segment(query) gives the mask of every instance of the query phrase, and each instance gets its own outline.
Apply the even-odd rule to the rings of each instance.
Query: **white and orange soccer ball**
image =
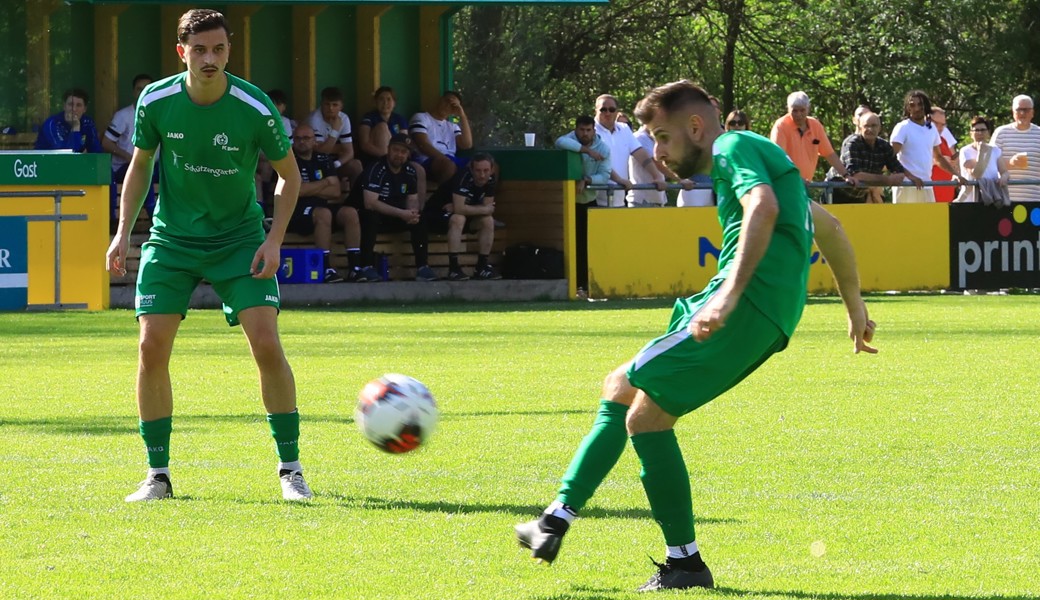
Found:
[[[413,451],[428,442],[437,425],[439,414],[434,398],[427,387],[419,381],[406,375],[391,373],[369,382],[361,390],[355,414],[355,421],[366,438],[377,447],[389,453],[398,454]]]

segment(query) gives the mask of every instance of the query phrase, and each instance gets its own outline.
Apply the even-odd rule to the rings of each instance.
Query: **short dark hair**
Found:
[[[394,90],[391,86],[379,86],[373,93],[373,99],[376,99],[380,95],[385,92],[390,94],[393,99],[396,100],[396,94]]]
[[[279,89],[272,89],[267,92],[268,96],[274,104],[281,104],[288,105],[288,96],[283,90]]]
[[[340,88],[331,86],[323,88],[320,95],[322,102],[334,102],[336,101],[343,102],[343,95]]]
[[[586,115],[582,115],[575,118],[575,129],[580,126],[586,126],[590,125],[595,126],[595,120],[593,117]]]
[[[453,96],[461,103],[462,101],[462,97],[460,93],[456,91],[452,90],[446,90],[442,95],[442,97]]]
[[[177,31],[177,37],[180,43],[187,43],[188,36],[221,28],[223,28],[230,38],[231,33],[228,24],[227,20],[223,14],[217,11],[208,9],[192,9],[183,14],[179,19]]]
[[[153,77],[146,73],[140,73],[135,75],[132,81],[131,85],[132,87],[136,86],[139,81],[146,80],[150,82],[154,82],[155,80]]]
[[[493,168],[495,164],[494,157],[490,153],[484,152],[478,152],[473,154],[470,160],[470,164],[478,162],[488,162]]]
[[[971,121],[971,127],[974,129],[975,126],[979,124],[983,124],[988,131],[993,132],[993,126],[992,121],[982,116],[975,116]]]
[[[62,101],[63,103],[67,101],[69,97],[75,97],[83,99],[84,104],[89,104],[89,95],[84,89],[80,88],[71,88],[64,91],[62,97]]]
[[[904,99],[904,117],[909,117],[910,113],[909,108],[910,102],[913,98],[917,98],[921,102],[924,113],[929,118],[931,114],[931,106],[930,99],[924,91],[917,89],[908,91]]]
[[[688,80],[681,80],[656,87],[644,97],[646,110],[654,112],[661,110],[666,113],[670,113],[688,106],[700,104],[711,106],[710,96],[706,90]]]

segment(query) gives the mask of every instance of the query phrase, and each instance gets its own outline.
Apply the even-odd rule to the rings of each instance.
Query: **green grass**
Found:
[[[512,541],[512,524],[533,517],[553,498],[558,479],[593,418],[602,377],[665,327],[670,308],[663,302],[633,301],[596,304],[476,305],[285,312],[280,320],[284,343],[297,378],[303,423],[302,458],[317,500],[306,506],[280,502],[273,452],[244,338],[215,311],[193,311],[180,329],[172,366],[176,406],[172,447],[176,500],[138,505],[122,502],[143,476],[145,462],[135,412],[136,326],[129,312],[0,314],[0,598],[389,598],[579,600],[625,598],[652,573],[647,555],[661,559],[664,545],[643,496],[635,455],[629,450],[576,524],[553,567],[534,565]],[[1040,297],[900,297],[870,298],[882,354],[855,357],[845,336],[842,306],[833,299],[813,299],[792,345],[731,392],[679,422],[678,433],[691,474],[699,542],[721,589],[681,594],[686,597],[814,599],[1040,599],[1040,414],[1035,361]],[[407,456],[385,456],[365,442],[352,421],[354,398],[365,381],[389,370],[413,375],[430,385],[443,411],[439,429],[428,448]],[[826,553],[814,557],[810,545],[823,541]]]

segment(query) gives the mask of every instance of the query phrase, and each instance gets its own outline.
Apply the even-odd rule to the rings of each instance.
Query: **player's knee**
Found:
[[[326,227],[331,226],[331,211],[326,207],[317,207],[312,211],[312,216],[315,226]]]
[[[467,219],[465,216],[457,214],[452,214],[449,219],[449,226],[451,230],[461,231],[465,225]]]
[[[629,382],[627,374],[628,364],[619,367],[606,376],[603,384],[602,397],[605,399],[630,406],[634,397],[635,389]]]

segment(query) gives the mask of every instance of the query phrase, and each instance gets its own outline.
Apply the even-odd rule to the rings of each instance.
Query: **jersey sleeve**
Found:
[[[314,131],[315,135],[315,141],[319,145],[325,141],[326,133],[328,127],[322,117],[320,110],[310,114],[308,118],[308,123]]]
[[[118,141],[129,129],[132,125],[131,119],[133,114],[127,111],[121,110],[115,113],[111,122],[104,133],[105,137],[114,142]]]
[[[755,187],[764,184],[772,187],[773,183],[769,169],[760,151],[753,142],[740,135],[729,134],[721,137],[714,143],[714,166],[713,177],[721,181],[731,189],[734,197],[738,200]]]
[[[270,161],[277,161],[286,157],[291,146],[279,113],[268,96],[264,93],[260,99],[269,110],[269,114],[257,113],[258,145]]]
[[[138,102],[135,112],[135,121],[133,141],[134,146],[147,150],[153,150],[158,147],[160,140],[160,135],[155,120],[155,107],[150,104],[147,105],[142,102],[148,96],[149,88],[146,88]]]
[[[381,191],[381,179],[380,174],[376,172],[381,170],[381,162],[375,162],[370,165],[363,173],[359,182],[362,189],[380,195]]]
[[[890,142],[893,144],[897,143],[901,144],[905,144],[906,140],[905,129],[905,121],[902,121],[893,128],[892,135]]]

